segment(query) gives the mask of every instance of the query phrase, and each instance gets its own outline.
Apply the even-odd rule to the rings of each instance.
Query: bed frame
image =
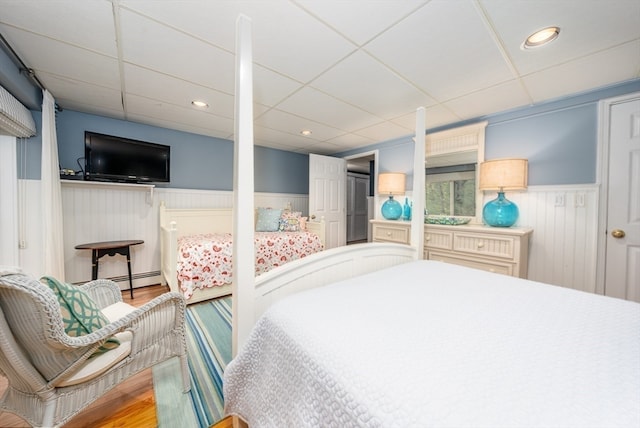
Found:
[[[159,211],[161,258],[161,271],[164,284],[168,284],[171,291],[176,291],[181,293],[177,279],[177,261],[178,237],[209,233],[232,233],[233,216],[231,208],[179,209],[166,207],[165,202],[161,201]],[[185,301],[188,304],[199,302],[227,295],[232,294],[232,283],[222,286],[208,287],[204,289],[195,289],[191,298]],[[307,230],[318,235],[323,245],[325,244],[325,221],[306,221]]]
[[[334,248],[291,262],[257,277],[236,269],[239,263],[234,264],[233,312],[232,319],[232,353],[234,357],[246,342],[258,317],[277,299],[304,290],[409,261],[423,257],[424,223],[422,214],[424,210],[424,198],[418,197],[414,199],[413,212],[420,215],[414,215],[411,224],[411,245],[371,243]],[[247,255],[253,245],[252,219],[254,183],[253,86],[252,25],[250,17],[240,15],[236,22],[236,67],[234,145],[234,204],[236,208],[234,222],[234,260],[241,261],[243,265],[250,266],[254,261]],[[416,109],[416,123],[414,141],[413,171],[423,171],[425,155],[425,110],[423,106]],[[413,174],[413,195],[424,195],[425,187],[424,174]]]

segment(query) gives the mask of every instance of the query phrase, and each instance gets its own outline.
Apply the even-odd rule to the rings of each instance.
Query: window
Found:
[[[468,164],[446,167],[426,168],[426,207],[428,215],[467,216],[475,216],[476,206],[476,164]]]

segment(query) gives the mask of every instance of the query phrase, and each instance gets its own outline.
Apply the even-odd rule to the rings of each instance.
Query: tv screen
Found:
[[[106,135],[93,132],[85,131],[85,180],[140,183],[163,182],[170,182],[170,147],[165,145]]]

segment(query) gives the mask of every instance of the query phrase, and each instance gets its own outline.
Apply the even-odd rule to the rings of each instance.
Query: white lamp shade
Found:
[[[527,159],[522,159],[511,158],[507,159],[498,159],[486,161],[480,164],[479,181],[479,190],[498,190],[502,191],[509,190],[522,190],[527,188],[528,176],[528,163]]]
[[[405,191],[405,173],[381,173],[378,177],[378,193],[381,195],[404,195]]]

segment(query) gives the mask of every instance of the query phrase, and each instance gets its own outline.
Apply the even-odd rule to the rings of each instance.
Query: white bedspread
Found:
[[[528,427],[627,428],[640,427],[640,304],[431,261],[420,261],[401,265],[351,280],[293,295],[274,305],[258,322],[246,347],[227,367],[223,381],[226,413],[242,415],[251,428],[270,427]]]

